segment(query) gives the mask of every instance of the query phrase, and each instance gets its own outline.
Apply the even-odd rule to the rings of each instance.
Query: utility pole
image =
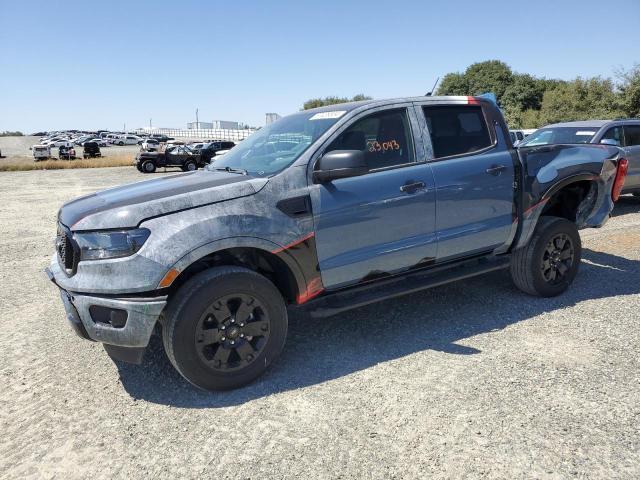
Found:
[[[197,107],[196,110],[196,128],[199,128],[198,110],[198,109]]]
[[[126,123],[124,123],[123,126],[123,133],[126,133]]]
[[[149,127],[151,131],[152,128],[152,119],[150,116],[149,123]]]

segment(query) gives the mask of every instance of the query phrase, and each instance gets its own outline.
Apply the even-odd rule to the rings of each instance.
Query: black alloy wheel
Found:
[[[574,249],[572,240],[566,233],[559,233],[552,237],[547,244],[543,255],[541,268],[543,277],[546,281],[552,285],[557,285],[565,281],[566,275],[571,271],[574,260]]]
[[[213,370],[222,371],[231,371],[243,368],[255,360],[262,351],[268,340],[270,323],[267,311],[257,298],[248,294],[227,295],[215,301],[204,313],[198,323],[194,340],[194,346],[201,360]]]

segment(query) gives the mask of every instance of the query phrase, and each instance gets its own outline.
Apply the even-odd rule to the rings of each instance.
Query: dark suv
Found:
[[[235,143],[231,141],[213,141],[205,144],[200,150],[200,154],[202,157],[203,162],[208,163],[215,156],[218,151],[232,149],[235,145]]]
[[[640,197],[640,119],[617,119],[615,120],[597,120],[566,122],[546,126],[534,132],[518,145],[518,147],[531,147],[555,144],[572,144],[581,143],[602,144],[620,147],[624,152],[624,156],[628,161],[628,172],[622,193],[631,193]]]

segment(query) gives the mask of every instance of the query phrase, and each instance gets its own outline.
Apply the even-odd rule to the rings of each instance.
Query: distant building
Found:
[[[223,129],[236,130],[240,128],[239,123],[235,121],[213,120],[212,122],[214,130],[215,129]]]
[[[213,123],[207,122],[190,122],[188,123],[187,124],[187,128],[188,130],[207,129],[212,129],[214,128]]]
[[[281,115],[280,115],[276,113],[266,113],[266,120],[265,125],[268,125],[275,122],[276,121],[281,118]]]

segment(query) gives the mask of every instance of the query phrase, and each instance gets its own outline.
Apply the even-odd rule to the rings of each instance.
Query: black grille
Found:
[[[60,266],[64,269],[67,274],[71,274],[75,273],[76,261],[76,254],[73,242],[71,238],[71,233],[59,223],[56,238],[56,249]]]

